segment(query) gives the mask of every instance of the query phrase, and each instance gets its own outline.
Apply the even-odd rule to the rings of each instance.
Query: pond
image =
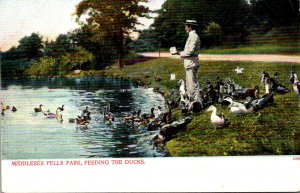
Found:
[[[112,157],[160,157],[165,156],[165,151],[153,147],[152,138],[159,131],[148,131],[146,127],[132,127],[124,123],[122,117],[130,114],[134,111],[140,109],[142,113],[149,113],[152,107],[156,108],[160,106],[164,108],[164,98],[159,94],[130,82],[109,78],[50,78],[52,79],[34,80],[16,80],[2,81],[1,89],[0,100],[5,105],[9,105],[10,109],[5,111],[0,117],[1,124],[2,148],[2,159],[47,159],[70,158],[89,158]],[[85,129],[78,128],[74,123],[69,123],[69,118],[76,118],[88,106],[91,113],[91,119],[89,124]],[[41,103],[43,111],[49,111],[55,113],[57,107],[64,105],[64,111],[61,112],[63,120],[62,122],[45,117],[44,114],[34,112],[34,108],[38,107]],[[110,111],[115,118],[111,125],[104,122],[103,107],[110,106]],[[12,106],[17,108],[16,112],[11,111]]]

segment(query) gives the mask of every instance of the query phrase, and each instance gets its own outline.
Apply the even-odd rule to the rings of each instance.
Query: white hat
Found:
[[[196,20],[185,20],[187,21],[183,24],[194,25],[198,26],[196,25],[198,25]]]

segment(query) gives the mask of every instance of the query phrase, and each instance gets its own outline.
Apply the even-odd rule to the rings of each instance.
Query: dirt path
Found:
[[[199,59],[203,61],[246,61],[267,62],[279,62],[296,63],[300,63],[300,56],[283,55],[265,54],[228,54],[224,55],[214,54],[199,54]],[[145,52],[143,53],[138,53],[141,55],[148,57],[159,57],[159,53],[157,52]],[[179,55],[174,56],[168,53],[163,52],[165,53],[160,53],[160,57],[164,57],[175,58],[179,59]]]

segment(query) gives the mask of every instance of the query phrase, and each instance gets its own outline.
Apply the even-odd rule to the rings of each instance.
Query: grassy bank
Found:
[[[260,45],[247,45],[239,46],[235,48],[217,48],[213,49],[201,50],[201,53],[210,54],[273,54],[292,55],[300,55],[300,51],[299,42],[298,45],[276,45],[272,44]]]
[[[178,133],[176,137],[169,141],[166,146],[169,151],[171,156],[212,156],[237,155],[275,155],[300,154],[300,121],[299,100],[293,92],[283,95],[275,95],[275,104],[267,107],[258,113],[237,116],[230,113],[228,108],[223,108],[217,105],[218,112],[223,112],[228,118],[231,124],[227,128],[215,129],[210,122],[210,113],[204,111],[198,114],[190,115],[194,118],[186,130]],[[281,83],[291,89],[291,85],[289,82],[289,74],[292,69],[300,74],[300,64],[268,63],[234,62],[203,62],[199,70],[199,80],[202,85],[208,79],[215,82],[217,76],[224,80],[229,77],[241,86],[251,88],[259,84],[262,94],[264,90],[260,83],[260,73],[264,70],[272,74],[277,71],[280,74],[278,78]],[[158,88],[163,91],[172,89],[178,89],[177,81],[185,76],[183,67],[180,60],[164,58],[158,58],[135,64],[136,65],[127,66],[122,69],[113,66],[105,70],[84,72],[84,75],[92,76],[96,75],[120,78],[137,81],[144,86]],[[242,75],[237,75],[234,70],[237,67],[244,67],[246,72]],[[179,119],[181,116],[178,108],[172,111]],[[170,73],[176,73],[176,80],[170,80]]]

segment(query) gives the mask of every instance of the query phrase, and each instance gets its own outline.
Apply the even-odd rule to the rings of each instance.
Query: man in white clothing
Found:
[[[195,20],[186,20],[185,26],[185,30],[189,35],[185,45],[184,51],[180,52],[181,59],[182,57],[183,59],[184,66],[186,73],[186,84],[187,94],[189,98],[190,103],[192,103],[197,102],[197,103],[200,109],[202,106],[202,101],[200,95],[200,87],[198,81],[197,71],[199,67],[199,60],[198,56],[200,49],[200,39],[195,30],[197,23]]]

